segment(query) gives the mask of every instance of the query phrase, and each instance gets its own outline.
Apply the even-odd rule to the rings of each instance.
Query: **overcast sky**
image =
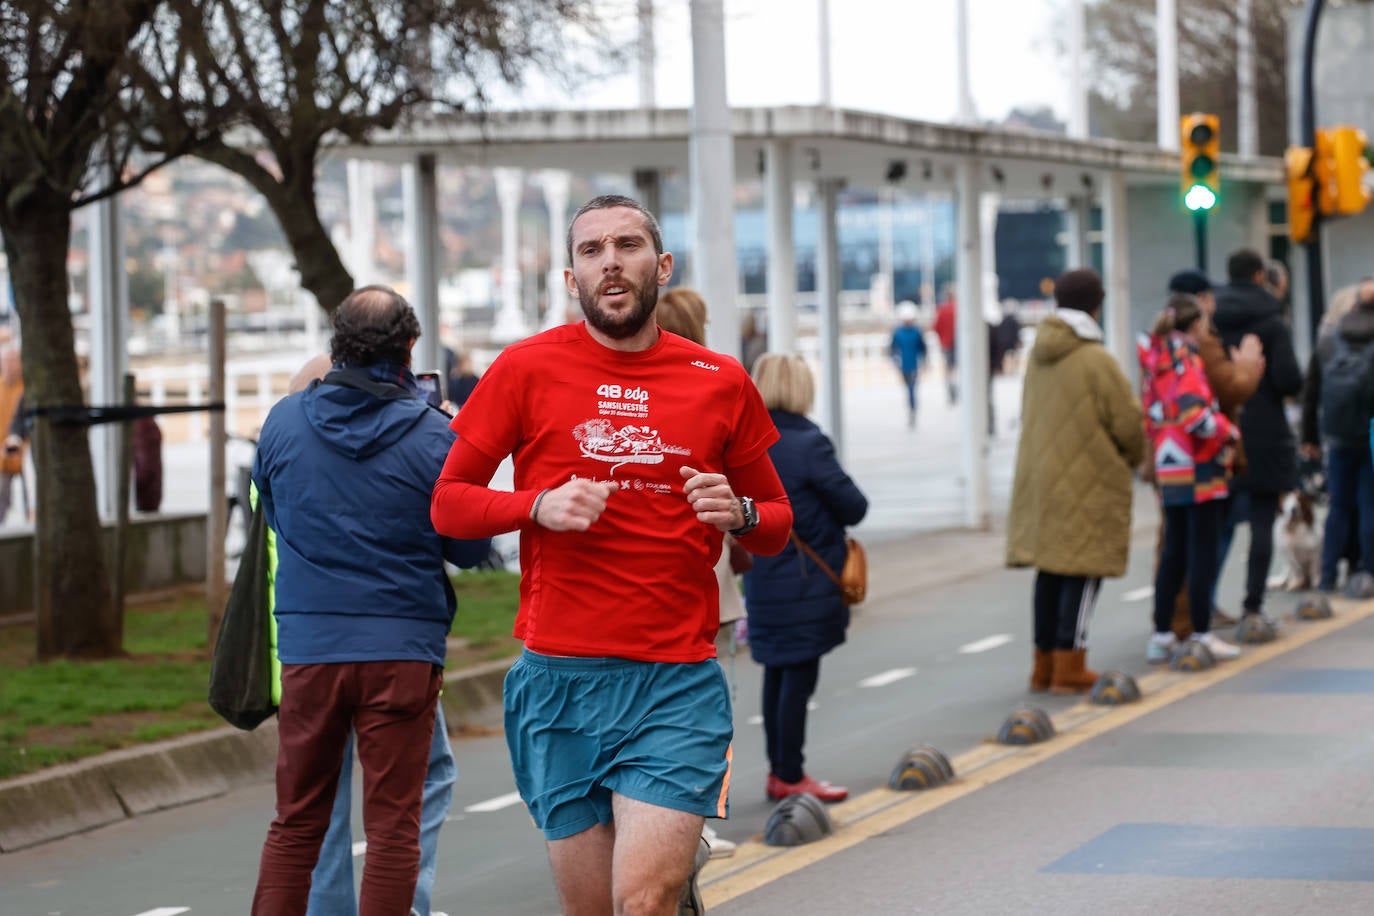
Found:
[[[956,25],[954,0],[830,0],[832,95],[838,106],[938,121],[952,120],[958,107],[955,63]],[[968,0],[970,13],[971,82],[978,117],[999,120],[1014,106],[1049,105],[1063,121],[1067,118],[1067,61],[1057,53],[1055,37],[1067,0]],[[725,0],[728,95],[732,105],[814,104],[819,100],[818,5],[816,0]],[[657,94],[660,107],[686,107],[692,102],[689,0],[656,0]],[[569,97],[544,85],[524,93],[525,105],[555,104],[582,107],[624,107],[638,104],[637,80],[632,70],[620,78],[600,79]],[[607,0],[606,10],[619,40],[632,44],[635,33],[635,0]]]

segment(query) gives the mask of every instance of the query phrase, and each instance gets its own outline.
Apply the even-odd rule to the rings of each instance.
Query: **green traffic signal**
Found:
[[[1217,194],[1205,184],[1195,182],[1184,195],[1184,204],[1187,209],[1194,212],[1203,211],[1208,211],[1215,207],[1218,199]]]

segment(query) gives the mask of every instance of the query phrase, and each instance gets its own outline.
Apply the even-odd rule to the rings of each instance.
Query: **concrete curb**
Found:
[[[277,752],[277,722],[273,718],[250,733],[229,727],[116,751],[0,783],[0,855],[111,824],[121,820],[210,798],[249,784],[267,781],[273,777]],[[455,672],[445,678],[443,703],[451,732],[466,726],[491,727],[501,724],[502,679],[514,660],[510,658]]]

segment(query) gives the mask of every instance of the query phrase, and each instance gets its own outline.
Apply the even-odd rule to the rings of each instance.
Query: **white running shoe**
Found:
[[[719,836],[709,824],[703,825],[702,836],[709,848],[711,859],[733,856],[736,851],[738,845],[734,842]]]
[[[1216,660],[1229,660],[1237,658],[1242,654],[1242,650],[1239,646],[1226,642],[1210,631],[1202,634],[1193,634],[1190,638],[1206,646]]]
[[[1156,633],[1152,635],[1147,646],[1146,659],[1149,664],[1160,664],[1169,662],[1172,654],[1179,644],[1177,636],[1171,630],[1164,633]]]

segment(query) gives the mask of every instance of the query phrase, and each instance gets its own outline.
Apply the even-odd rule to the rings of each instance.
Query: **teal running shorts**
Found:
[[[728,688],[720,665],[713,659],[695,663],[642,662],[621,659],[544,656],[526,649],[504,678],[505,733],[519,792],[537,825],[549,840],[563,839],[612,820],[611,794],[615,793],[650,804],[709,817],[727,817],[733,727]]]

